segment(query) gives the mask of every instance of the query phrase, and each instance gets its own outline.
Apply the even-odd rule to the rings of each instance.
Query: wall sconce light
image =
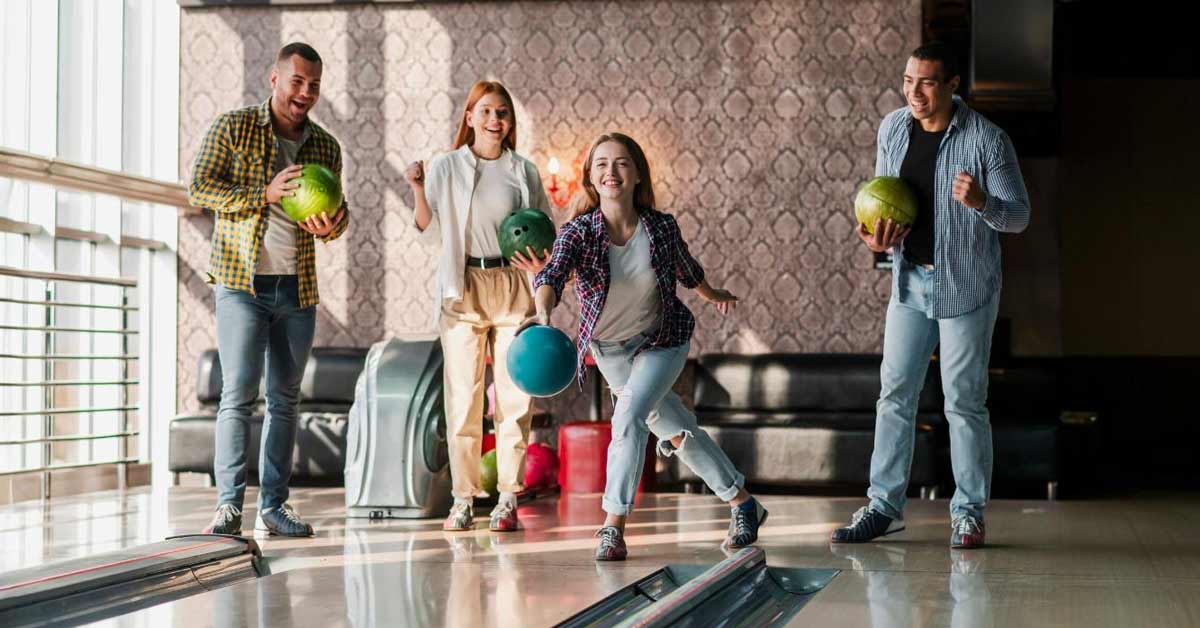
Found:
[[[562,208],[570,198],[572,193],[572,186],[577,185],[572,178],[567,180],[567,185],[560,185],[558,175],[561,168],[559,161],[556,157],[550,157],[548,165],[548,171],[550,175],[550,180],[547,188],[548,198],[552,205],[557,208]]]

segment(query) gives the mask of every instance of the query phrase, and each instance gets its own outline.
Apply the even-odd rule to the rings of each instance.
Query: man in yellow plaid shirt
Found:
[[[316,51],[303,42],[284,45],[270,74],[271,96],[266,103],[221,114],[211,125],[195,159],[189,197],[192,204],[216,212],[209,272],[215,285],[218,346],[223,381],[217,420],[214,469],[218,490],[218,509],[206,533],[241,534],[250,423],[265,365],[267,374],[266,413],[261,435],[260,486],[256,532],[293,536],[312,536],[314,532],[287,503],[300,383],[313,341],[318,298],[314,238],[327,242],[337,239],[348,227],[349,213],[345,203],[333,217],[323,213],[298,223],[289,219],[279,203],[283,196],[294,196],[303,163],[321,164],[341,178],[342,164],[340,146],[332,136],[307,116],[319,98],[322,60]]]

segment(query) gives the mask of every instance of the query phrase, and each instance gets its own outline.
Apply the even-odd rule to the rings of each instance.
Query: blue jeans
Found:
[[[990,491],[993,457],[991,428],[986,403],[991,340],[998,309],[999,295],[979,309],[956,317],[940,319],[932,318],[934,300],[934,270],[912,265],[899,256],[895,263],[901,264],[896,288],[888,305],[874,445],[870,471],[871,484],[868,494],[872,508],[894,518],[902,517],[913,453],[918,399],[934,348],[940,344],[940,364],[945,402],[944,412],[949,424],[952,466],[956,489],[950,504],[951,518],[969,514],[981,519]]]
[[[651,431],[659,438],[658,451],[663,456],[675,455],[704,481],[717,497],[724,501],[733,499],[744,482],[744,478],[716,443],[698,426],[696,417],[671,390],[686,363],[690,342],[677,347],[649,349],[634,357],[634,353],[645,341],[645,335],[639,334],[625,341],[613,342],[596,341],[591,344],[591,351],[598,368],[615,396],[614,412],[611,423],[612,436],[608,450],[606,486],[602,504],[604,512],[615,515],[626,515],[632,512],[638,483],[643,466],[648,435]],[[678,449],[669,441],[680,434],[685,437]]]
[[[214,469],[218,491],[218,503],[242,507],[246,484],[246,451],[250,436],[249,419],[255,407],[265,366],[266,370],[266,414],[262,430],[259,463],[260,487],[259,510],[280,506],[287,500],[296,430],[300,383],[313,341],[316,307],[299,308],[298,278],[290,276],[258,276],[253,280],[256,295],[219,286],[216,290],[216,313],[218,348],[222,373],[222,391],[217,418]]]

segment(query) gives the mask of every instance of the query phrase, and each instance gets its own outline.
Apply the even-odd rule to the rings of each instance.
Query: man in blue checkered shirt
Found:
[[[894,259],[892,293],[887,313],[874,447],[871,464],[870,504],[856,512],[847,526],[833,531],[832,542],[864,542],[904,530],[903,513],[913,451],[917,402],[932,353],[938,344],[956,490],[951,502],[951,548],[981,548],[985,539],[983,512],[991,489],[992,439],[986,401],[991,338],[997,314],[1001,282],[999,232],[1023,232],[1030,218],[1029,202],[1013,146],[1004,132],[953,95],[961,79],[952,49],[935,42],[915,49],[907,62],[902,83],[907,106],[887,115],[879,128],[875,174],[902,178],[917,198],[918,218],[909,226],[880,221],[869,231],[861,224],[857,235],[872,252],[892,251]]]

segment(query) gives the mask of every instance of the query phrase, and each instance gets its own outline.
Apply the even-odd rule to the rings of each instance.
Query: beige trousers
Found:
[[[487,354],[492,354],[496,404],[495,410],[498,491],[517,492],[523,489],[524,464],[531,421],[532,399],[515,386],[507,371],[506,358],[519,324],[536,311],[526,272],[510,267],[486,269],[468,267],[465,272],[464,297],[460,302],[443,302],[440,333],[444,356],[444,381],[448,447],[454,497],[463,499],[488,495],[481,488],[480,470],[485,362]]]

